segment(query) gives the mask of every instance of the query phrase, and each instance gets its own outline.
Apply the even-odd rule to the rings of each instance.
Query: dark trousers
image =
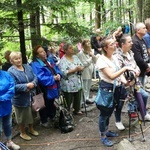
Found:
[[[72,102],[73,103],[73,107],[75,112],[78,112],[80,109],[81,95],[81,90],[77,91],[79,92],[70,93],[72,92],[68,93],[69,92],[63,92],[64,94],[65,99],[67,104],[66,109],[67,107],[69,111],[71,107]]]
[[[41,123],[45,123],[48,121],[48,117],[50,119],[53,119],[55,117],[56,113],[56,106],[54,104],[54,100],[56,99],[45,99],[45,105],[46,107],[39,111],[39,112]]]

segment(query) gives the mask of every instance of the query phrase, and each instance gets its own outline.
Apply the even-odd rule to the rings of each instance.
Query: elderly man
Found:
[[[144,85],[145,75],[150,72],[149,62],[149,58],[148,51],[146,43],[143,39],[143,37],[146,33],[147,30],[145,24],[141,22],[140,22],[135,25],[135,35],[133,37],[133,41],[132,50],[134,54],[134,58],[137,64],[141,71],[139,78],[142,84],[143,85]]]

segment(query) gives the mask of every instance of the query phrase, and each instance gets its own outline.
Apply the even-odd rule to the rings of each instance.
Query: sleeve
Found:
[[[145,70],[148,68],[148,64],[145,62],[144,62],[141,51],[141,48],[138,42],[135,42],[132,46],[132,50],[134,54],[134,58],[136,62],[140,69]]]
[[[68,70],[70,69],[66,61],[64,61],[66,60],[62,58],[61,60],[60,58],[60,62],[58,66],[62,73],[62,75],[63,77],[67,77]]]
[[[143,37],[144,40],[147,46],[147,48],[150,48],[150,35],[147,35]]]
[[[79,59],[80,60],[84,67],[88,67],[92,62],[92,59],[84,59],[83,55],[84,54],[79,52],[77,55]]]
[[[37,86],[38,82],[38,78],[37,77],[34,73],[31,66],[29,65],[27,65],[31,72],[33,76],[33,80],[32,81],[35,87]]]
[[[53,86],[51,85],[55,84],[55,82],[54,77],[50,71],[49,72],[45,66],[45,68],[43,67],[39,64],[37,63],[39,62],[34,62],[30,64],[32,65],[31,66],[33,70],[33,71],[37,77],[40,84],[44,86]]]
[[[6,72],[6,74],[4,74],[6,78],[7,82],[5,83],[10,85],[7,86],[8,89],[4,91],[2,95],[0,97],[1,100],[11,100],[15,93],[15,83],[13,79],[10,74]]]
[[[21,83],[20,78],[20,77],[21,76],[17,75],[16,74],[12,68],[11,68],[7,71],[10,73],[14,80],[15,84],[15,92],[25,92],[27,89],[27,83]]]
[[[103,60],[101,56],[100,56],[97,61],[96,64],[96,66],[98,70],[108,67],[108,66],[104,60]]]

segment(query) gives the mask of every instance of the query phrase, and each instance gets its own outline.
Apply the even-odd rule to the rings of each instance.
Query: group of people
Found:
[[[104,145],[109,147],[113,145],[113,142],[107,137],[116,137],[119,135],[116,133],[108,130],[110,116],[111,116],[114,111],[115,116],[116,124],[115,122],[116,127],[120,130],[124,130],[125,128],[122,122],[121,117],[121,111],[125,100],[128,94],[128,87],[135,86],[136,84],[140,85],[140,91],[143,101],[145,107],[144,109],[145,113],[144,120],[146,121],[150,121],[150,115],[147,111],[146,106],[147,108],[147,101],[149,96],[148,92],[146,92],[144,88],[145,78],[147,74],[149,77],[150,68],[149,61],[150,63],[149,57],[148,46],[150,43],[149,33],[150,23],[150,19],[147,19],[145,24],[140,22],[135,25],[135,34],[131,39],[131,35],[121,33],[119,36],[111,37],[105,39],[101,42],[101,46],[103,53],[97,60],[96,65],[99,71],[99,74],[101,78],[100,84],[100,88],[110,90],[112,91],[115,83],[114,99],[116,100],[112,108],[107,108],[97,107],[100,109],[99,124],[99,128],[101,136],[101,141]],[[132,72],[133,76],[133,80],[128,78],[123,74],[127,71]],[[118,95],[118,88],[121,88],[122,92]],[[121,93],[126,93],[122,97]],[[135,97],[135,101],[137,102],[137,97]],[[135,103],[136,107],[139,105]]]
[[[110,117],[114,111],[116,121],[115,125],[120,131],[125,129],[121,119],[121,113],[123,105],[123,101],[119,99],[125,100],[128,94],[126,88],[136,85],[135,80],[127,80],[123,74],[127,71],[132,71],[135,76],[136,82],[141,82],[141,86],[140,90],[145,106],[145,120],[150,120],[150,116],[146,109],[148,97],[148,93],[143,89],[145,76],[150,73],[148,46],[150,41],[147,36],[150,34],[146,32],[150,29],[150,20],[145,23],[137,23],[135,26],[135,34],[132,41],[131,36],[122,33],[118,35],[113,33],[113,36],[104,38],[98,45],[97,51],[93,53],[91,49],[91,42],[92,43],[94,38],[100,41],[99,34],[91,38],[91,41],[87,39],[82,40],[81,48],[82,48],[76,55],[73,49],[73,45],[65,42],[62,46],[64,54],[58,60],[54,53],[54,48],[51,46],[51,54],[47,48],[38,45],[33,49],[32,54],[33,58],[31,64],[23,64],[22,60],[22,56],[20,52],[8,52],[6,57],[7,62],[3,65],[2,69],[6,71],[0,70],[0,77],[4,82],[0,82],[0,109],[0,132],[3,129],[8,141],[7,146],[15,150],[20,149],[20,146],[11,141],[11,120],[12,104],[14,109],[16,120],[20,130],[20,137],[25,140],[30,140],[33,138],[29,135],[37,136],[40,134],[33,128],[33,116],[31,107],[32,97],[32,93],[37,93],[37,88],[40,88],[44,94],[45,108],[39,110],[40,122],[41,126],[48,128],[51,127],[51,123],[55,118],[56,113],[55,98],[59,98],[60,92],[62,92],[66,101],[65,107],[75,115],[82,115],[81,107],[86,105],[84,104],[93,104],[93,101],[90,101],[90,93],[91,83],[95,66],[99,70],[100,82],[99,87],[105,89],[112,90],[115,83],[115,90],[114,95],[118,102],[111,108],[107,109],[100,108],[99,125],[99,129],[101,136],[101,142],[106,146],[112,146],[113,142],[107,138],[110,137],[116,137],[118,134],[109,130],[108,129]],[[122,89],[127,93],[118,98],[115,93],[118,89]],[[29,130],[25,130],[27,126]],[[98,54],[99,53],[98,57],[94,54]],[[143,37],[145,36],[146,42]]]
[[[15,114],[15,118],[20,130],[20,137],[25,140],[30,140],[33,138],[29,135],[37,136],[40,134],[35,130],[33,126],[33,114],[31,106],[32,98],[32,93],[37,93],[37,88],[40,88],[43,93],[44,93],[45,107],[39,111],[40,121],[41,126],[48,128],[51,127],[51,121],[55,120],[56,111],[56,107],[54,103],[55,99],[59,97],[61,91],[63,93],[66,100],[66,107],[70,111],[73,107],[73,113],[76,115],[81,115],[81,101],[83,85],[87,88],[86,84],[90,85],[92,83],[88,82],[82,83],[82,79],[81,75],[85,67],[91,66],[91,69],[86,71],[84,74],[88,73],[89,74],[85,77],[85,81],[92,78],[92,71],[93,65],[91,64],[94,58],[94,54],[88,55],[90,52],[89,46],[89,42],[85,41],[83,46],[87,44],[87,51],[86,49],[83,57],[88,57],[87,63],[83,65],[80,59],[74,54],[73,45],[66,43],[63,47],[65,54],[62,58],[58,64],[54,60],[55,57],[52,57],[52,52],[50,56],[46,49],[40,45],[36,46],[32,51],[33,57],[33,61],[29,64],[23,64],[21,52],[11,52],[7,51],[6,58],[7,62],[2,65],[2,70],[0,70],[0,74],[1,80],[6,81],[0,84],[0,109],[0,127],[0,132],[4,131],[8,141],[7,146],[15,150],[20,149],[20,146],[16,144],[11,141],[11,127],[12,117],[11,119],[12,111],[12,104]],[[88,101],[90,89],[86,89],[86,97]],[[28,130],[25,129],[28,128]]]

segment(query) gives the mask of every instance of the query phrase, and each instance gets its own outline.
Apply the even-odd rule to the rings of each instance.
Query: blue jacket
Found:
[[[37,58],[35,62],[34,60],[31,64],[31,66],[38,79],[38,82],[41,88],[44,93],[45,98],[50,99],[58,98],[59,94],[59,83],[55,81],[54,76],[54,75],[50,70],[44,63],[43,61]],[[54,62],[55,61],[50,60],[46,60],[49,61],[51,65],[55,71],[55,73],[60,75],[61,77],[62,75],[62,74],[58,67]]]
[[[0,117],[6,116],[7,115],[11,113],[12,109],[12,107],[11,100],[14,95],[15,91],[14,89],[15,87],[14,81],[10,74],[8,72],[0,70],[0,82],[1,80],[0,85]]]
[[[27,93],[27,83],[32,82],[33,82],[34,85],[37,86],[37,78],[34,74],[32,70],[31,66],[27,65],[29,64],[24,64],[23,67],[24,67],[24,71],[22,71],[18,70],[15,66],[10,67],[8,70],[9,73],[10,71],[10,74],[14,77],[15,81],[15,94],[12,100],[13,105],[19,107],[27,107],[31,105],[31,94],[29,90]],[[33,90],[35,90],[34,88]]]

